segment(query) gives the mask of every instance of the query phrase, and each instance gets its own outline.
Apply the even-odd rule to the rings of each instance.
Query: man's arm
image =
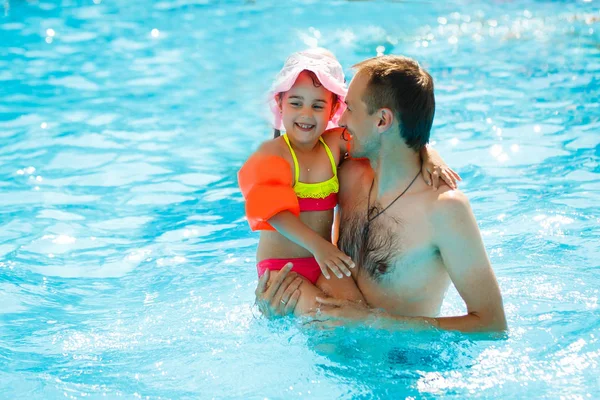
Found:
[[[434,227],[436,231],[436,241],[445,266],[454,285],[467,306],[467,315],[458,317],[445,317],[436,319],[438,326],[442,329],[468,332],[479,331],[501,331],[506,330],[507,326],[501,293],[496,278],[485,250],[479,229],[467,198],[461,191],[449,191],[440,195],[438,208],[434,220]]]
[[[451,279],[467,306],[467,315],[454,317],[442,317],[438,318],[397,316],[335,299],[317,299],[323,306],[320,311],[326,317],[368,321],[371,325],[386,329],[420,329],[433,327],[445,330],[455,330],[465,332],[478,332],[505,331],[507,327],[501,294],[483,244],[479,230],[467,199],[460,191],[449,191],[440,195],[439,206],[434,212],[433,224],[436,234],[435,240],[446,268]]]

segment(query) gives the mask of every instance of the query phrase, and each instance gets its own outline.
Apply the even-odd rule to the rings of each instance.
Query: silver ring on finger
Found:
[[[285,305],[286,303],[287,302],[283,299],[279,300],[281,301],[281,304]]]

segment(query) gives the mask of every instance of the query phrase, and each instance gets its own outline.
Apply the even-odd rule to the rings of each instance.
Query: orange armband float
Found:
[[[289,164],[283,157],[268,155],[252,155],[238,172],[238,183],[246,202],[245,210],[250,227],[253,231],[260,230],[275,230],[267,221],[275,215],[282,211],[289,211],[296,215],[300,214],[299,202],[292,186],[293,179]]]

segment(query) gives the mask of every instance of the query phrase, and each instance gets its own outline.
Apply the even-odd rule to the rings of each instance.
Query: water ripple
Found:
[[[0,190],[0,392],[7,398],[153,397],[158,398],[236,397],[413,398],[505,398],[536,397],[597,398],[600,349],[599,287],[600,151],[598,103],[600,12],[593,2],[495,2],[491,3],[337,2],[321,8],[313,2],[220,2],[205,0],[169,0],[152,3],[91,1],[86,4],[6,1],[0,11]],[[315,332],[290,320],[267,321],[254,316],[256,234],[249,233],[235,172],[253,148],[271,135],[263,95],[288,52],[315,44],[331,48],[352,77],[351,65],[367,57],[390,53],[414,56],[431,72],[436,82],[437,106],[432,141],[450,165],[463,175],[462,190],[469,196],[501,288],[511,331],[507,340],[497,342],[450,333],[390,333],[362,329]],[[441,311],[446,315],[466,312],[460,295],[452,288]]]

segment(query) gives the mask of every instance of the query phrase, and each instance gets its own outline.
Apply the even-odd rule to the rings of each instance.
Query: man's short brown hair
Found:
[[[371,58],[354,65],[359,73],[366,73],[369,78],[363,99],[370,115],[382,108],[390,108],[399,120],[400,133],[408,147],[418,152],[429,140],[432,125],[435,111],[434,86],[432,77],[414,60],[407,57],[388,55]]]

